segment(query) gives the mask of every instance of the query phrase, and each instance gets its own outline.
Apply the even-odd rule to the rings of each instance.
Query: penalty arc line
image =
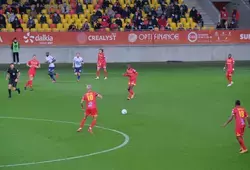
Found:
[[[16,164],[0,165],[0,168],[14,167],[21,166],[25,166],[41,164],[52,163],[58,162],[71,160],[83,158],[101,154],[113,151],[121,148],[128,144],[128,143],[130,139],[128,135],[122,132],[117,130],[104,127],[100,126],[94,126],[96,127],[105,130],[111,131],[119,134],[123,136],[124,138],[124,139],[123,143],[115,147],[101,151],[91,153],[83,155],[76,156],[65,158],[56,159],[52,160],[40,161],[34,162],[20,163]],[[78,123],[66,121],[53,120],[47,119],[26,118],[24,117],[6,117],[0,116],[0,119],[9,119],[24,120],[39,121],[50,122],[59,123],[72,124],[77,125]]]

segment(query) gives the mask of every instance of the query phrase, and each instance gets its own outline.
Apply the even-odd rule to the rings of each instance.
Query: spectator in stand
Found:
[[[12,13],[12,9],[10,5],[9,4],[5,10],[5,14]]]
[[[172,21],[176,23],[180,22],[180,18],[179,15],[175,14],[175,16],[173,13],[172,17]]]
[[[109,27],[109,23],[107,22],[105,18],[103,18],[101,24],[101,28],[108,28]]]
[[[95,12],[91,15],[90,20],[92,27],[94,24],[94,22],[95,24],[98,19],[98,17]]]
[[[76,32],[77,30],[76,26],[74,24],[76,23],[73,23],[69,26],[68,31],[71,32]]]
[[[154,17],[153,15],[151,20],[154,27],[158,27],[159,24],[158,23],[157,18],[156,20],[155,15]]]
[[[94,24],[94,30],[99,30],[101,27],[101,22],[100,24],[97,20]]]
[[[202,17],[200,13],[197,13],[197,17],[195,19],[194,17],[194,22],[198,23],[202,28],[204,26],[204,22]]]
[[[123,9],[122,15],[121,13],[122,18],[129,18],[130,14],[128,7],[125,7],[124,11]]]
[[[83,14],[84,13],[83,6],[82,7],[81,3],[78,2],[76,8],[76,14]]]
[[[145,6],[144,4],[143,8],[144,11],[147,15],[150,11],[151,10],[149,5],[148,2],[145,2]]]
[[[56,3],[59,5],[63,3],[62,0],[56,0]]]
[[[30,15],[32,18],[36,18],[37,16],[37,12],[35,8],[35,5],[32,5],[31,8]]]
[[[236,20],[232,19],[232,20],[228,25],[228,29],[233,30],[237,29],[237,25]]]
[[[218,30],[222,29],[222,27],[221,22],[218,22],[216,26],[217,31]]]
[[[118,29],[118,25],[114,22],[112,23],[111,23],[110,27],[111,31],[117,31]]]
[[[171,31],[172,30],[169,24],[167,24],[165,28],[166,31]]]
[[[23,5],[25,4],[21,4],[19,7],[19,10],[20,14],[26,14],[27,13],[26,10],[27,10],[25,6]]]
[[[2,28],[6,28],[6,19],[4,15],[0,14],[0,31]]]
[[[193,18],[193,21],[196,17],[197,19],[198,12],[195,7],[193,7],[190,12],[190,13],[189,17],[192,18]]]
[[[43,6],[38,3],[36,5],[35,11],[36,9],[37,14],[40,14],[43,8]]]
[[[66,2],[64,2],[61,8],[62,15],[63,14],[68,14],[70,10],[69,11],[69,7]]]
[[[237,9],[234,9],[232,13],[232,18],[236,23],[237,26],[240,18],[240,15]]]
[[[40,24],[46,24],[47,23],[47,19],[45,15],[44,14],[43,12],[40,18]]]
[[[228,13],[226,9],[226,7],[223,7],[221,11],[220,11],[221,25],[225,25],[225,23],[228,19]]]
[[[17,17],[16,17],[12,23],[12,27],[14,30],[18,29],[22,29],[21,24]]]
[[[86,20],[82,27],[81,31],[89,31],[90,27],[89,28],[89,24]]]
[[[35,23],[34,19],[30,16],[27,22],[27,28],[32,29],[30,28],[35,28]]]
[[[158,22],[160,29],[161,27],[165,27],[167,23],[167,21],[164,15],[162,15],[160,19],[159,18]]]
[[[53,24],[57,24],[61,23],[61,19],[60,15],[59,15],[56,13],[54,13],[53,17],[52,15],[52,20]]]
[[[109,0],[104,0],[102,6],[102,7],[104,10],[109,7],[110,3],[111,4]]]
[[[180,7],[180,9],[181,7],[186,14],[188,11],[188,7],[185,3],[184,5],[184,1],[183,1]]]
[[[135,27],[137,27],[143,22],[141,18],[142,17],[138,15],[138,17],[133,20],[135,24]]]
[[[95,14],[97,14],[95,15],[99,17],[97,18],[101,18],[102,17],[102,13],[100,9],[98,9]]]
[[[12,11],[10,14],[6,14],[10,16],[9,17],[8,19],[9,23],[12,23],[16,17],[16,16]]]
[[[122,27],[122,21],[119,17],[117,19],[116,17],[115,23],[119,26],[117,27]]]
[[[161,6],[158,6],[158,7],[156,11],[157,17],[160,17],[163,13],[162,8],[161,10]]]
[[[125,27],[125,31],[130,31],[132,28],[130,24],[130,23],[127,22]]]
[[[147,25],[146,28],[146,29],[151,30],[155,29],[154,28],[154,24],[153,26],[152,20],[150,20]]]
[[[178,29],[178,31],[184,31],[186,29],[184,29],[182,24],[181,23]]]
[[[185,17],[186,12],[183,7],[182,5],[180,8],[180,18],[185,18],[186,16]]]
[[[107,16],[107,12],[104,12],[103,16],[102,14],[102,19],[105,19],[109,24],[110,20],[110,19],[108,15]]]
[[[112,8],[108,8],[107,14],[109,17],[110,18],[114,18],[115,14],[114,10]]]

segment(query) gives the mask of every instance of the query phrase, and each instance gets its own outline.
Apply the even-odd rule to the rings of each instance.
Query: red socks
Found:
[[[33,85],[33,81],[32,80],[28,80],[25,86],[26,87],[32,87]]]
[[[129,91],[129,97],[132,97],[134,94],[134,92],[131,88]]]
[[[97,71],[96,74],[97,77],[101,76],[100,75],[100,71]]]
[[[239,137],[238,140],[240,145],[243,150],[246,150],[247,149],[244,143],[244,141],[243,137]]]
[[[83,128],[84,124],[85,124],[86,118],[83,118],[80,124],[80,128]]]
[[[92,119],[94,120],[91,122],[90,128],[93,128],[96,124],[96,119]]]

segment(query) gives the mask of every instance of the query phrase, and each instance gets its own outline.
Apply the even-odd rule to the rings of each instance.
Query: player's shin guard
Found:
[[[20,94],[20,89],[18,88],[17,87],[15,91],[19,92],[17,93]]]
[[[93,128],[96,124],[96,119],[93,119],[91,123],[90,128]]]
[[[11,96],[11,89],[8,89],[8,92],[10,98]]]
[[[77,74],[77,80],[80,80],[80,74]]]
[[[86,118],[83,118],[80,124],[80,128],[83,128],[86,121]]]
[[[50,72],[49,74],[50,78],[54,81],[56,81],[55,76],[54,78],[54,73]]]
[[[243,137],[238,137],[238,140],[240,145],[243,150],[246,150],[247,149],[244,143],[244,141]]]

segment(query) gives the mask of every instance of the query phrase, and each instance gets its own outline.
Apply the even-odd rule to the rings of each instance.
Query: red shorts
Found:
[[[241,127],[237,127],[235,130],[236,136],[239,137],[244,136],[245,126]]]
[[[233,75],[233,71],[232,70],[228,70],[226,74],[227,77],[231,77]]]
[[[106,69],[107,65],[106,66],[106,62],[101,62],[97,64],[97,68],[100,69]]]
[[[85,114],[88,116],[95,116],[99,113],[98,112],[97,108],[92,108],[90,109],[89,107],[87,110],[86,108]]]
[[[128,85],[132,85],[135,86],[136,84],[136,79],[132,80],[129,80]]]
[[[36,73],[37,72],[32,71],[28,71],[29,78],[30,77],[35,77]]]

